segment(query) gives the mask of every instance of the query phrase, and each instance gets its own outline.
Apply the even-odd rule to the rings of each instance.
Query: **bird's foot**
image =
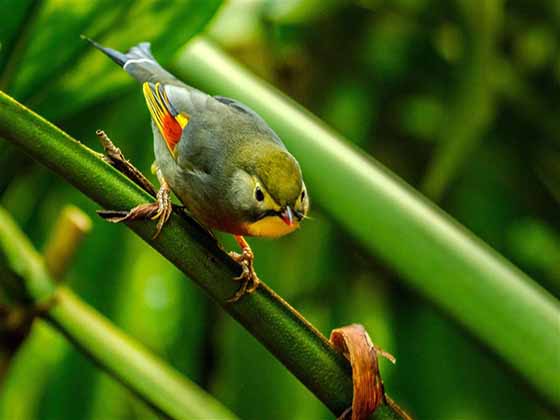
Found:
[[[246,294],[250,294],[256,291],[260,283],[260,280],[257,275],[254,268],[254,254],[249,245],[242,236],[237,236],[235,237],[242,250],[241,254],[231,251],[229,254],[231,258],[242,266],[242,272],[239,276],[232,278],[236,281],[241,281],[241,286],[232,297],[228,299],[228,302],[232,303],[236,302]]]
[[[135,220],[157,220],[156,230],[152,238],[155,239],[160,233],[164,225],[170,217],[173,209],[170,194],[170,189],[166,182],[163,182],[156,196],[156,202],[141,204],[128,211],[108,210],[98,211],[98,214],[106,220],[113,223],[118,223]]]

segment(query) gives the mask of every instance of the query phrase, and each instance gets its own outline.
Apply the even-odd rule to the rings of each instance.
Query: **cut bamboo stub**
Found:
[[[48,240],[43,254],[48,271],[56,281],[61,281],[71,262],[80,244],[84,237],[91,229],[91,219],[80,209],[74,206],[66,206],[61,212]]]

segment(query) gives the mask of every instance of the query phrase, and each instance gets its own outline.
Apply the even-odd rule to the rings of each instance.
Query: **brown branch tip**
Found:
[[[347,326],[335,329],[331,332],[330,341],[334,348],[349,360],[352,368],[353,386],[353,398],[352,405],[340,416],[338,420],[361,420],[369,418],[381,404],[386,404],[405,420],[413,419],[406,413],[390,398],[385,393],[383,383],[379,370],[377,355],[383,356],[394,364],[395,358],[374,344],[363,326],[359,324],[352,324]]]

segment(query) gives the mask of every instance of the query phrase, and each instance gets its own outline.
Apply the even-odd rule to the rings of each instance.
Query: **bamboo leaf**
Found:
[[[13,74],[25,49],[29,34],[29,30],[36,16],[41,4],[41,0],[11,0],[5,2],[4,8],[5,12],[0,14],[0,90],[8,85]]]
[[[161,2],[157,0],[127,1],[114,2],[107,0],[98,0],[85,2],[78,0],[47,0],[41,7],[35,22],[31,28],[24,28],[28,31],[27,48],[18,59],[18,67],[9,86],[9,93],[36,108],[50,118],[58,118],[75,112],[107,96],[114,95],[127,86],[132,86],[132,81],[122,72],[114,72],[114,64],[92,49],[90,45],[80,38],[80,34],[85,34],[117,49],[125,50],[140,42],[151,41],[159,59],[164,63],[172,57],[180,46],[201,30],[213,16],[223,0],[211,0],[202,2],[194,0],[181,0],[177,2]],[[90,84],[92,77],[99,81],[95,85]]]
[[[126,11],[130,4],[130,0],[120,2],[115,4],[111,8],[111,2],[106,0],[94,0],[86,3],[74,0],[55,1],[51,0],[37,0],[30,4],[28,15],[19,28],[18,37],[17,60],[9,59],[13,63],[11,71],[6,71],[3,80],[3,88],[20,97],[27,96],[38,88],[47,85],[71,63],[79,57],[80,50],[85,50],[77,38],[72,42],[67,42],[83,32],[91,32],[97,35]],[[9,16],[14,5],[2,5],[3,15]]]

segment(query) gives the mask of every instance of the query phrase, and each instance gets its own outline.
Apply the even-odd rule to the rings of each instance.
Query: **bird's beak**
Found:
[[[294,216],[291,207],[287,206],[281,213],[280,216],[283,221],[289,226],[292,226],[294,223]]]

